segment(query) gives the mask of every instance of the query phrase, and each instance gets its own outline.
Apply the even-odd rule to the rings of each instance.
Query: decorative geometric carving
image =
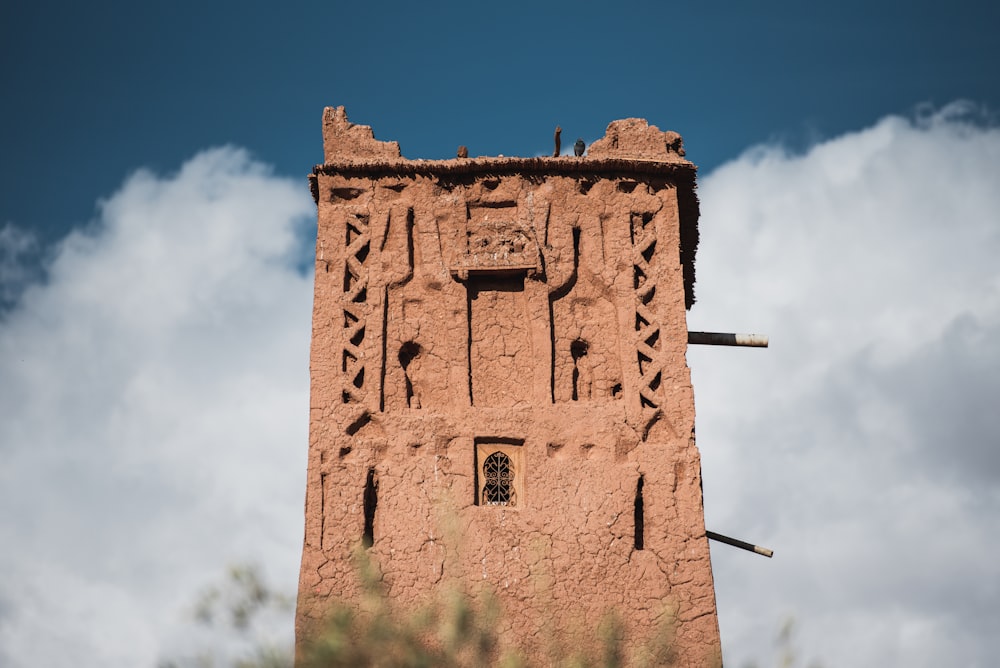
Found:
[[[366,366],[362,350],[362,345],[366,336],[368,275],[365,265],[370,249],[368,216],[364,214],[355,214],[346,220],[343,302],[343,341],[341,370],[344,378],[342,393],[343,403],[363,403]]]
[[[453,273],[462,274],[469,272],[490,272],[518,270],[540,271],[540,256],[535,231],[527,211],[521,211],[515,201],[497,201],[470,204],[467,208],[464,246],[461,250],[452,269]]]
[[[662,365],[659,358],[660,340],[660,326],[652,306],[657,287],[651,263],[655,254],[657,241],[655,225],[651,224],[654,216],[650,213],[632,213],[631,218],[631,234],[633,249],[633,285],[636,297],[635,319],[636,341],[636,351],[640,377],[639,394],[645,428],[658,418],[660,404],[659,391],[662,374]]]

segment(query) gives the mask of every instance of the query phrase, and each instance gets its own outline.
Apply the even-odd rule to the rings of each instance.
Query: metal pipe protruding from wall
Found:
[[[755,334],[741,334],[710,332],[704,332],[688,331],[688,344],[737,346],[748,347],[760,347],[767,348],[769,342],[767,336]]]
[[[743,549],[770,558],[773,556],[773,551],[769,549],[755,545],[714,532],[706,531],[706,536],[710,539]]]

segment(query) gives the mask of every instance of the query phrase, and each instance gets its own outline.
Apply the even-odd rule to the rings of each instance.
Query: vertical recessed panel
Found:
[[[530,401],[533,382],[533,358],[524,284],[524,274],[469,278],[468,284],[469,306],[469,351],[472,403],[477,406],[509,406],[522,401]]]

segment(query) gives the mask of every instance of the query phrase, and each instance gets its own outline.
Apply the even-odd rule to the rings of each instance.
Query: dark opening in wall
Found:
[[[356,332],[349,340],[353,346],[360,346],[364,339],[365,333],[365,328],[361,326]]]
[[[592,381],[588,364],[586,358],[589,348],[589,344],[585,341],[581,339],[575,339],[570,346],[570,352],[573,360],[572,383],[572,393],[571,397],[573,401],[590,398],[592,389]]]
[[[557,341],[559,337],[556,330],[555,310],[555,303],[567,296],[576,285],[578,277],[580,257],[580,246],[581,230],[573,227],[572,231],[573,247],[573,268],[565,283],[549,294],[549,320],[550,326],[549,330],[550,336],[550,386],[552,403],[555,403],[557,394],[556,385],[556,370],[561,361],[557,349]]]
[[[376,477],[374,468],[369,468],[364,489],[363,500],[364,526],[362,538],[362,544],[366,549],[371,547],[374,542],[374,525],[377,502],[377,496],[378,482]]]
[[[413,341],[406,341],[401,347],[398,354],[399,362],[403,370],[405,386],[406,402],[407,407],[414,408],[420,408],[420,401],[419,397],[415,395],[413,380],[410,370],[411,362],[420,355],[421,351],[420,345]]]
[[[644,549],[644,505],[643,496],[644,476],[638,478],[634,503],[634,546],[636,550],[640,550]]]
[[[371,421],[371,414],[367,411],[362,411],[357,417],[357,418],[347,425],[345,429],[345,433],[350,436],[353,436]]]
[[[338,200],[349,200],[354,199],[361,195],[364,191],[359,188],[347,187],[343,187],[339,188],[332,188],[330,195],[330,201],[332,202]]]

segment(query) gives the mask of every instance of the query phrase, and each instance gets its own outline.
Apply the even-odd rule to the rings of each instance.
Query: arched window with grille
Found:
[[[482,505],[497,505],[511,507],[518,507],[523,493],[522,451],[521,442],[506,438],[503,442],[482,442],[477,439],[476,447],[477,479],[477,504]]]
[[[494,452],[486,458],[483,466],[484,484],[482,495],[484,504],[493,505],[516,505],[516,494],[513,486],[514,474],[514,468],[511,459],[502,452]]]

